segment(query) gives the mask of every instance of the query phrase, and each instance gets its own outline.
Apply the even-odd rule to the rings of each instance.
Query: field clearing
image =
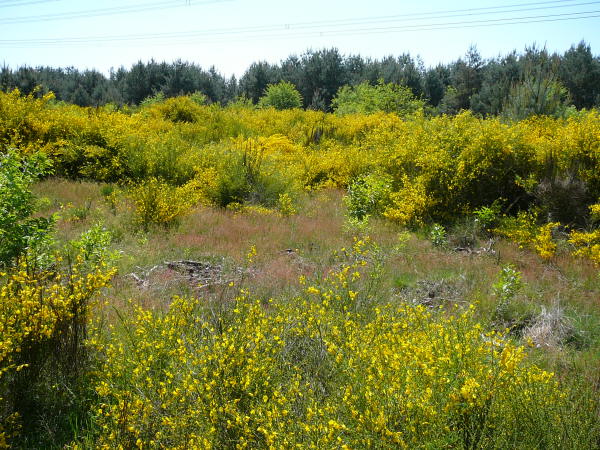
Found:
[[[103,313],[109,323],[120,324],[121,319],[114,313],[133,314],[132,304],[159,315],[168,312],[174,297],[199,298],[202,311],[219,311],[233,307],[241,293],[263,305],[273,302],[284,305],[293,304],[306,296],[307,286],[300,279],[314,280],[317,284],[343,264],[335,253],[352,247],[355,238],[369,237],[376,246],[376,278],[356,281],[352,288],[381,305],[421,305],[439,317],[447,317],[474,305],[474,319],[486,330],[508,331],[508,340],[525,346],[526,364],[535,363],[583,396],[593,398],[600,384],[600,278],[593,262],[576,261],[570,255],[559,255],[550,264],[530,251],[503,239],[480,240],[471,252],[433,245],[427,235],[407,232],[383,219],[371,220],[368,229],[358,230],[348,226],[346,213],[342,204],[343,191],[327,190],[304,196],[297,213],[286,218],[272,212],[237,212],[201,206],[188,213],[174,229],[157,228],[146,233],[135,230],[131,208],[112,213],[101,194],[102,184],[50,179],[35,185],[34,190],[48,207],[44,214],[59,210],[63,218],[56,225],[58,239],[68,241],[100,221],[116,237],[110,249],[122,254],[117,262],[118,274],[102,297],[109,307]],[[498,281],[502,267],[513,265],[522,275],[523,285],[511,300],[510,307],[501,320],[496,316],[501,299],[493,287]],[[205,279],[195,278],[180,267],[170,268],[166,264],[174,261],[195,261],[217,269]],[[314,441],[327,447],[327,439],[312,440],[307,433],[299,432],[304,446]],[[86,209],[90,212],[82,218],[74,213]],[[253,247],[256,252],[249,262],[248,255]],[[363,434],[353,442],[365,442]],[[317,371],[323,362],[313,362]],[[126,439],[120,435],[113,435],[111,439]],[[209,445],[198,441],[195,445]]]
[[[540,117],[512,124],[462,113],[454,117],[397,116],[389,114],[339,116],[312,111],[255,110],[247,106],[201,106],[182,96],[133,110],[79,108],[13,93],[0,95],[3,117],[0,140],[9,150],[3,160],[7,183],[6,210],[21,202],[23,231],[1,223],[16,250],[6,259],[0,300],[3,338],[0,350],[0,446],[13,442],[16,447],[128,448],[596,448],[600,442],[600,279],[597,248],[600,189],[600,120],[596,111],[584,112],[565,120]],[[40,174],[22,182],[29,169]]]

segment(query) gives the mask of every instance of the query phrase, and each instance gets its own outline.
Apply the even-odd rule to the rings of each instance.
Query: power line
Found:
[[[493,19],[481,19],[468,21],[448,22],[442,23],[422,24],[398,26],[391,26],[375,28],[356,28],[336,31],[335,33],[340,32],[376,32],[380,31],[384,32],[396,30],[408,30],[434,27],[461,26],[467,26],[477,24],[488,24],[499,23],[518,20],[527,23],[531,20],[533,22],[541,19],[550,21],[552,18],[556,18],[568,16],[579,16],[600,13],[600,10],[588,11],[543,15],[539,15],[516,17]],[[327,35],[328,31],[324,31],[323,34]]]
[[[486,14],[502,13],[511,11],[491,11],[492,10],[503,10],[509,8],[520,7],[524,10],[535,9],[548,9],[566,7],[573,7],[597,2],[571,4],[577,0],[554,0],[550,1],[546,1],[527,3],[520,3],[507,5],[473,8],[435,11],[415,13],[407,13],[394,15],[378,16],[363,19],[368,20],[410,18],[410,19],[419,20],[423,18],[434,18],[429,16],[445,15],[449,14],[456,15],[463,15],[484,14],[484,11],[490,11]],[[326,24],[334,22],[343,22],[354,21],[358,19],[337,19],[339,20],[314,21],[310,23],[315,24]],[[561,4],[554,6],[547,6],[540,8],[529,8],[530,6],[545,5],[550,5],[553,4]],[[480,11],[477,13],[473,12]]]
[[[22,1],[18,2],[14,0],[10,0],[6,2],[0,2],[0,8],[3,8],[14,7],[38,4],[55,2],[62,1],[60,0],[34,0]]]
[[[600,1],[589,1],[587,2],[566,5],[546,6],[530,8],[506,9],[500,11],[474,12],[472,11],[505,8],[510,8],[516,6],[525,6],[523,5],[511,5],[492,7],[434,12],[381,16],[358,19],[343,19],[297,23],[281,25],[268,25],[249,27],[225,29],[211,29],[203,31],[196,31],[173,33],[161,33],[160,36],[167,37],[171,35],[190,33],[209,34],[225,32],[230,33],[268,31],[295,30],[315,28],[323,26],[337,27],[355,25],[364,25],[394,22],[402,22],[420,20],[443,19],[455,17],[475,16],[521,12],[560,8],[592,5],[596,4],[600,4]],[[576,0],[559,0],[548,2],[535,2],[528,5],[535,5],[553,3],[562,3]],[[124,38],[142,36],[142,37],[147,35],[125,35]],[[415,17],[415,16],[429,15],[429,17]]]
[[[75,12],[36,15],[34,16],[25,16],[0,19],[0,24],[18,24],[32,22],[40,22],[60,20],[95,17],[113,15],[152,11],[168,9],[179,7],[211,4],[218,3],[230,2],[235,0],[203,0],[205,1],[194,2],[190,1],[184,3],[176,4],[172,1],[164,1],[147,4],[141,4],[109,8],[104,8]]]
[[[109,8],[105,8],[74,12],[68,12],[17,17],[12,17],[0,19],[0,24],[18,24],[22,23],[61,20],[77,18],[87,18],[108,15],[123,14],[192,5],[192,0],[184,2],[186,4],[173,5],[173,1],[164,1],[147,4],[142,4]],[[531,3],[484,7],[464,9],[447,10],[418,13],[412,13],[389,16],[373,17],[370,19],[375,19],[389,17],[402,17],[409,18],[425,17],[433,15],[456,13],[467,13],[475,11],[489,11],[517,7],[523,7],[541,5],[562,4],[553,7],[563,7],[576,6],[568,4],[578,0],[552,0],[550,1],[540,1]],[[332,21],[315,21],[314,24],[322,23],[351,21],[356,19],[340,19]],[[58,0],[23,0],[28,1],[42,2],[46,1],[60,1]],[[212,3],[220,1],[206,1],[200,3]],[[7,0],[13,3],[18,0]],[[219,0],[222,1],[232,1],[230,0]]]
[[[134,35],[63,38],[31,39],[19,40],[0,40],[0,45],[25,47],[51,45],[101,44],[115,42],[128,42],[128,43],[160,40],[159,44],[185,43],[188,41],[201,42],[203,38],[210,38],[210,42],[218,41],[214,38],[233,39],[237,36],[248,39],[290,38],[303,37],[346,35],[350,33],[369,34],[445,29],[491,25],[503,25],[557,21],[554,19],[569,20],[595,18],[599,10],[543,15],[524,16],[493,19],[482,19],[467,21],[412,24],[408,25],[363,28],[370,23],[374,23],[373,18],[363,19],[357,19],[353,22],[337,23],[333,21],[322,21],[318,24],[314,22],[299,23],[285,27],[278,25],[196,31],[167,33],[157,33]],[[306,31],[322,25],[327,24],[330,29],[315,31]],[[494,11],[469,14],[482,16],[499,13]],[[454,17],[454,15],[440,15],[429,19]],[[387,22],[391,21],[403,23],[408,20],[386,19]],[[600,1],[572,5],[596,4]],[[335,29],[340,27],[348,27],[345,29]],[[539,8],[529,8],[534,11]]]
[[[541,23],[559,22],[597,18],[600,18],[600,11],[595,11],[598,13],[577,17],[571,17],[553,18],[530,20],[523,20],[519,18],[505,19],[501,19],[505,22],[489,23],[480,23],[449,25],[442,24],[423,26],[419,28],[397,27],[392,27],[368,30],[348,30],[328,32],[313,32],[301,34],[281,34],[277,35],[271,34],[267,35],[243,36],[219,39],[194,39],[166,42],[156,42],[152,44],[153,46],[178,45],[188,45],[202,43],[222,43],[256,41],[266,41],[276,39],[294,39],[316,37],[329,37],[353,35],[369,35],[389,33],[399,33],[429,31],[437,31],[454,29],[473,28],[486,28],[510,25]],[[144,44],[141,43],[133,46],[139,46]]]

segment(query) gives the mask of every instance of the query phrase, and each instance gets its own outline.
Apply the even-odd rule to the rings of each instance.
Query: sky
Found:
[[[595,56],[600,54],[600,1],[572,0],[537,1],[459,0],[455,1],[329,0],[276,1],[272,0],[114,0],[97,1],[78,0],[0,0],[0,63],[15,69],[21,66],[74,67],[80,69],[95,69],[107,74],[111,68],[128,67],[140,60],[173,61],[179,59],[197,64],[207,69],[213,65],[222,75],[240,77],[253,62],[262,61],[277,63],[291,55],[300,55],[309,50],[337,47],[343,55],[359,55],[375,59],[407,53],[422,60],[426,67],[453,61],[464,55],[470,46],[475,45],[483,58],[491,58],[533,45],[561,53],[583,40],[590,45]]]

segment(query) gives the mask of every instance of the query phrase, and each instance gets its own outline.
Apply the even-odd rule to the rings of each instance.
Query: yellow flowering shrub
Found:
[[[600,266],[600,229],[596,228],[595,230],[587,232],[581,231],[572,231],[569,237],[569,241],[575,248],[574,255],[588,258],[596,264]],[[600,203],[598,203],[590,206],[590,213],[591,217],[594,222],[600,222]]]
[[[377,277],[377,247],[357,238],[320,277],[302,280],[304,290],[294,299],[254,300],[248,292],[215,304],[195,299],[175,299],[166,312],[136,308],[119,323],[95,329],[89,341],[99,355],[93,379],[97,401],[93,409],[99,447],[211,448],[254,447],[358,448],[383,447],[471,448],[568,447],[570,438],[589,429],[572,410],[554,376],[528,363],[526,353],[506,336],[485,332],[470,310],[440,311],[376,297],[370,289]],[[582,112],[566,120],[538,117],[510,124],[466,112],[453,116],[426,117],[422,112],[405,118],[383,113],[339,116],[316,111],[257,109],[240,104],[223,107],[184,97],[149,103],[135,109],[85,108],[53,102],[53,95],[27,95],[0,92],[0,152],[10,147],[24,153],[40,150],[52,158],[58,175],[130,185],[128,196],[136,224],[144,228],[174,224],[197,203],[208,202],[246,213],[293,215],[295,192],[300,189],[345,188],[373,173],[385,180],[385,193],[377,207],[389,220],[412,227],[435,221],[445,224],[498,202],[524,211],[505,221],[496,231],[549,260],[557,250],[552,233],[560,224],[539,220],[534,188],[549,180],[573,177],[585,188],[586,198],[600,198],[600,114],[596,111]],[[99,268],[85,274],[77,268],[68,280],[57,274],[32,275],[26,267],[3,276],[0,297],[0,447],[8,445],[20,423],[9,385],[33,367],[32,348],[51,348],[93,293],[108,282],[110,270]],[[597,231],[572,231],[569,239],[577,254],[600,262],[600,235]],[[107,200],[114,212],[122,204],[107,190]],[[592,217],[600,216],[600,205],[591,205]],[[256,259],[255,249],[250,249],[248,265]]]
[[[101,368],[102,378],[95,389],[102,400],[97,411],[99,427],[103,430],[99,445],[110,449],[115,443],[129,447],[153,447],[204,448],[230,443],[245,447],[286,442],[286,429],[295,399],[301,395],[299,375],[290,377],[285,367],[279,368],[275,361],[285,344],[282,339],[284,322],[276,317],[272,320],[265,315],[262,304],[239,298],[227,323],[212,323],[197,315],[199,302],[176,298],[165,316],[139,309],[125,324],[133,334],[130,341],[112,338],[108,343],[95,342],[107,359]]]
[[[46,118],[53,112],[47,106],[54,98],[54,94],[50,93],[44,95],[40,98],[36,98],[37,91],[25,96],[21,95],[20,90],[16,89],[9,93],[1,92],[0,97],[0,146],[6,148],[11,147],[29,150],[42,146],[48,142],[48,135],[53,134],[52,125]]]
[[[277,208],[279,195],[292,195],[297,189],[348,188],[356,179],[371,173],[377,173],[392,181],[384,215],[399,224],[419,225],[425,222],[449,223],[497,201],[527,209],[536,205],[573,215],[590,205],[576,205],[563,212],[559,201],[570,202],[569,189],[585,193],[583,203],[600,196],[600,114],[596,111],[583,111],[567,119],[538,117],[507,124],[495,118],[480,118],[467,111],[453,116],[426,117],[422,111],[405,118],[386,113],[337,115],[316,111],[259,109],[239,104],[229,106],[205,105],[189,96],[148,103],[137,109],[85,108],[55,103],[51,93],[39,98],[14,92],[0,94],[0,145],[27,152],[37,148],[53,157],[57,174],[113,182],[137,181],[144,186],[145,180],[160,179],[171,185],[182,186],[197,178],[198,173],[212,172],[206,197],[217,206],[247,202],[269,208]],[[556,250],[551,238],[552,223],[526,238],[511,232],[519,243],[535,250],[545,259],[550,259]],[[176,202],[173,208],[163,208],[158,223],[170,222],[180,209]],[[561,217],[562,223],[582,223],[579,217]],[[567,201],[553,194],[552,189],[559,189]],[[546,187],[545,193],[535,193],[535,187]],[[557,181],[573,179],[563,187]]]
[[[541,170],[554,168],[558,173],[573,173],[590,187],[595,195],[600,185],[600,173],[597,169],[600,159],[600,113],[596,110],[590,110],[572,117],[566,120],[554,119],[546,117],[537,117],[520,122],[514,126],[523,130],[522,136],[524,140],[532,144],[536,151],[535,155]],[[547,167],[550,163],[554,167]]]
[[[539,254],[541,258],[547,260],[552,258],[556,254],[557,245],[554,241],[552,235],[552,231],[562,225],[558,222],[552,222],[541,226],[533,240],[533,249]]]
[[[474,207],[520,192],[513,182],[515,174],[525,179],[531,173],[542,178],[550,153],[558,171],[565,173],[577,163],[580,177],[595,190],[600,189],[597,167],[600,152],[600,116],[593,110],[568,119],[537,118],[506,125],[494,118],[480,119],[467,112],[454,116],[427,117],[418,113],[404,120],[393,114],[354,115],[338,116],[315,111],[259,109],[235,106],[201,105],[189,97],[174,98],[152,104],[134,113],[106,108],[82,108],[70,105],[53,105],[51,93],[39,99],[15,92],[0,95],[3,113],[0,125],[0,139],[3,144],[21,148],[42,147],[57,158],[68,172],[113,181],[121,177],[156,176],[181,184],[191,177],[189,161],[204,158],[203,149],[206,145],[234,139],[251,139],[267,150],[267,158],[287,156],[289,162],[301,169],[308,156],[312,165],[330,157],[339,159],[339,164],[331,166],[331,177],[343,177],[348,163],[357,158],[368,167],[378,162],[399,181],[404,175],[425,177],[430,194],[448,197],[449,206],[456,208],[469,204]]]
[[[538,213],[534,211],[521,211],[514,217],[505,217],[502,221],[501,225],[493,231],[510,239],[518,244],[520,248],[529,248],[535,251],[542,259],[548,260],[555,256],[557,245],[552,236],[552,231],[562,225],[558,222],[547,223],[541,226],[537,225],[538,217]]]
[[[591,232],[572,231],[569,236],[569,241],[575,248],[573,253],[574,255],[588,258],[598,265],[600,265],[600,229],[597,229]]]
[[[297,210],[292,199],[288,193],[279,194],[277,205],[280,214],[285,217],[293,215],[297,213]]]
[[[147,231],[151,225],[168,226],[173,225],[179,219],[190,211],[192,207],[206,197],[206,192],[210,187],[211,181],[205,176],[201,176],[179,187],[175,187],[155,178],[150,178],[130,188],[128,195],[134,203],[134,222]]]
[[[289,301],[253,300],[245,290],[227,305],[205,305],[201,300],[176,298],[165,313],[134,307],[134,313],[106,330],[98,327],[89,341],[104,358],[97,371],[96,392],[99,398],[95,413],[99,448],[158,448],[367,448],[371,447],[420,448],[464,447],[470,448],[509,447],[516,439],[528,446],[541,436],[548,447],[559,448],[569,443],[565,429],[576,430],[567,411],[568,402],[553,375],[528,363],[525,351],[500,333],[486,333],[474,318],[474,308],[445,312],[402,303],[373,302],[368,290],[359,288],[362,277],[371,277],[376,263],[375,247],[366,240],[355,240],[352,246],[338,253],[339,264],[319,280],[301,279],[305,294]]]
[[[420,180],[410,181],[406,175],[403,180],[403,187],[397,192],[393,192],[390,196],[390,205],[384,210],[383,216],[402,225],[409,225],[414,226],[423,225],[429,213],[434,201],[427,193],[426,188]]]
[[[25,261],[16,268],[5,274],[1,274],[2,282],[0,289],[0,448],[18,424],[20,404],[18,400],[23,393],[18,389],[26,379],[25,385],[32,386],[46,359],[51,357],[56,351],[78,352],[79,340],[85,336],[83,330],[88,319],[89,302],[96,293],[107,284],[114,274],[114,270],[101,265],[90,271],[81,255],[66,274],[50,272],[44,273],[37,273],[30,269]],[[62,355],[76,359],[76,354]],[[77,370],[74,365],[68,370]]]
[[[591,205],[590,208],[590,212],[593,219],[593,220],[598,221],[600,221],[600,203],[596,203],[598,204]]]

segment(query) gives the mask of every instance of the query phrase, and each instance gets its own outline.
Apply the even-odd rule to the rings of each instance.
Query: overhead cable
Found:
[[[62,38],[22,39],[0,40],[0,46],[21,47],[56,45],[75,45],[121,43],[126,42],[131,45],[138,43],[150,42],[154,45],[160,44],[167,45],[178,43],[209,42],[229,42],[236,39],[260,39],[338,36],[350,34],[372,34],[438,30],[460,28],[466,28],[575,20],[595,18],[600,14],[600,10],[591,10],[578,12],[512,17],[491,19],[485,18],[467,21],[441,22],[383,26],[375,27],[364,27],[370,23],[359,20],[353,23],[333,24],[314,31],[308,31],[318,26],[313,23],[302,23],[284,26],[278,25],[255,27],[201,30],[167,33],[156,33],[133,35]],[[398,23],[407,22],[406,19],[394,21]],[[486,15],[491,14],[482,12],[478,15]]]
[[[42,22],[60,20],[84,18],[89,18],[103,16],[125,14],[160,10],[201,5],[230,2],[235,0],[202,0],[204,1],[182,2],[176,4],[172,1],[165,1],[124,6],[108,8],[102,8],[82,11],[35,15],[33,16],[12,17],[0,19],[0,23],[5,25],[35,22]]]

